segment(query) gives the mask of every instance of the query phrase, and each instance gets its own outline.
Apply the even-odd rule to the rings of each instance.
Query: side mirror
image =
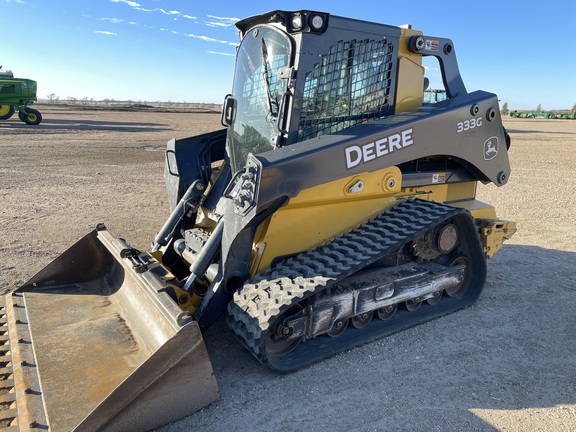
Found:
[[[223,105],[221,116],[221,124],[226,127],[231,126],[235,119],[236,108],[237,102],[235,98],[234,98],[232,94],[228,94],[225,98]]]

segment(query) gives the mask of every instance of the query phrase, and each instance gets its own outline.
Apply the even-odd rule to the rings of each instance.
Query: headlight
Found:
[[[313,30],[317,31],[321,30],[324,24],[324,18],[320,15],[312,15],[310,19],[310,26]]]
[[[317,33],[317,34],[325,32],[328,26],[328,20],[329,14],[304,10],[303,11],[293,12],[289,13],[289,19],[286,25],[288,27],[287,31],[294,33],[298,32],[311,33]]]
[[[291,22],[291,27],[293,31],[300,31],[302,28],[302,17],[300,13],[295,13],[297,14],[292,15]]]

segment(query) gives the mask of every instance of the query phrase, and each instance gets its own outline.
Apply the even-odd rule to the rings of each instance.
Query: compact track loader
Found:
[[[100,225],[3,301],[3,426],[10,430],[49,429],[56,431],[146,430],[189,414],[218,398],[218,389],[201,333],[223,314],[236,337],[256,359],[279,373],[296,370],[348,349],[466,307],[478,299],[486,279],[486,262],[515,231],[515,222],[498,220],[494,208],[475,199],[477,182],[505,185],[510,174],[507,151],[511,141],[502,124],[496,95],[482,91],[467,92],[459,73],[453,43],[447,38],[427,36],[410,28],[369,23],[312,11],[274,11],[237,22],[240,35],[232,93],[225,98],[221,120],[226,129],[167,143],[165,171],[171,214],[153,242],[150,252],[138,251]],[[434,104],[422,104],[425,82],[422,57],[437,57],[448,99]]]

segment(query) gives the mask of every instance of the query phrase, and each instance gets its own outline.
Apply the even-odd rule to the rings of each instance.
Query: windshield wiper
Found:
[[[274,117],[278,117],[278,103],[276,99],[272,97],[269,77],[268,70],[268,53],[266,44],[263,38],[262,40],[262,57],[264,72],[263,70],[263,75],[266,91],[268,109],[269,113]]]

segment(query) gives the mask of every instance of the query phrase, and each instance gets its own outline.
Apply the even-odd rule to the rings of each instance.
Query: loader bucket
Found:
[[[199,327],[188,312],[182,311],[168,294],[166,281],[171,275],[149,255],[133,250],[124,240],[113,237],[102,224],[88,234],[16,291],[2,298],[0,314],[0,427],[8,430],[95,431],[104,430],[125,431],[148,430],[193,413],[219,397],[218,388]]]

